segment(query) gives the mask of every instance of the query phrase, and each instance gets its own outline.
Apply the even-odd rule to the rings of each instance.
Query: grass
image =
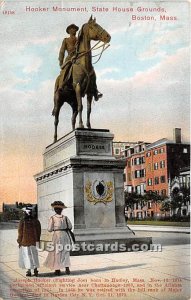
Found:
[[[146,225],[163,226],[173,226],[186,227],[190,227],[190,222],[182,222],[168,221],[148,220],[144,220],[146,221],[142,220],[138,221],[139,220],[132,221],[128,220],[127,223],[129,225]]]

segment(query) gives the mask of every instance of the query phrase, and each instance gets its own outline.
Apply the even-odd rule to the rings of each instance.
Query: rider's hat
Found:
[[[79,28],[79,27],[74,24],[69,25],[66,29],[66,31],[69,35],[69,30],[72,28],[76,29],[77,32]]]

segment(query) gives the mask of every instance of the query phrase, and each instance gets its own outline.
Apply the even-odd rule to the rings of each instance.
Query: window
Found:
[[[161,161],[160,162],[160,168],[165,168],[165,160]]]
[[[188,149],[187,148],[183,148],[183,153],[188,153]]]
[[[148,209],[151,209],[152,205],[150,201],[148,203]]]
[[[137,146],[135,149],[135,153],[138,153],[139,152],[139,148]]]
[[[133,164],[133,158],[132,160],[132,166]]]
[[[154,163],[154,170],[157,170],[158,168],[158,162]]]
[[[152,178],[148,179],[148,186],[152,186],[152,179],[150,179]]]
[[[139,194],[141,193],[141,188],[139,184],[137,187],[136,185],[136,193]]]
[[[136,170],[138,171],[135,171],[135,178],[140,178],[140,170]]]
[[[145,177],[145,169],[141,169],[140,172],[140,177]]]
[[[156,155],[158,154],[158,150],[154,150],[153,152],[155,156]]]
[[[162,189],[161,191],[161,195],[164,196],[166,196],[166,189]]]
[[[165,181],[165,176],[161,176],[160,178],[160,182],[163,183],[165,183],[166,179]]]
[[[126,174],[124,172],[123,177],[123,181],[126,182]]]
[[[164,148],[161,148],[159,151],[159,153],[164,153]]]
[[[151,156],[151,152],[147,152],[146,157],[150,157]]]
[[[115,148],[115,154],[118,155],[119,155],[120,151],[121,150],[117,148],[116,150]]]
[[[159,184],[159,177],[155,177],[154,180],[155,185]]]

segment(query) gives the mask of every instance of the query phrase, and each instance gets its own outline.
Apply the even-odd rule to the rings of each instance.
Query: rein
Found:
[[[93,50],[96,50],[101,47],[102,47],[102,49],[101,53],[93,56],[91,57],[95,57],[99,56],[99,57],[96,62],[92,63],[95,64],[100,60],[103,53],[110,45],[111,44],[107,44],[107,46],[105,43],[96,49]]]
[[[91,57],[95,57],[99,56],[98,60],[92,64],[95,64],[100,60],[103,53],[110,45],[110,44],[107,45],[104,43],[101,45],[98,44],[102,42],[100,41],[98,41],[94,46],[89,49],[89,50],[78,53],[80,52],[78,52],[75,54],[79,56],[75,57],[75,59],[78,59],[85,55],[94,50],[96,50],[100,48],[102,48],[102,49],[101,53],[93,56]],[[94,47],[99,46],[96,48]]]

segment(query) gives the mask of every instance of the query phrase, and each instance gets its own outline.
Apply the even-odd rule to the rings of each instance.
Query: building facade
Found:
[[[120,142],[114,141],[113,144],[113,155],[117,158],[121,158],[126,157],[126,153],[127,149],[128,149],[132,146],[136,144],[136,142]]]
[[[178,177],[180,185],[190,182],[190,172],[188,171],[181,172],[181,170],[185,170],[186,167],[190,166],[190,143],[182,143],[181,138],[181,130],[178,128],[174,128],[174,140],[172,141],[164,138],[152,143],[143,142],[131,143],[125,145],[121,143],[114,146],[119,149],[121,144],[125,147],[117,151],[117,158],[126,158],[126,167],[124,171],[124,188],[127,193],[135,193],[139,195],[143,195],[146,193],[153,193],[159,195],[163,199],[167,198],[170,199],[172,191],[172,187],[171,186],[174,179]],[[126,215],[129,217],[140,218],[158,216],[162,214],[161,209],[161,204],[154,201],[149,201],[146,203],[141,202],[139,203],[135,203],[133,207],[131,206],[127,207]],[[188,202],[185,209],[188,213]]]
[[[146,188],[146,173],[145,154],[146,148],[148,143],[140,142],[138,142],[138,143],[132,146],[126,151],[126,155],[127,163],[125,171],[125,190],[126,190],[130,193],[134,192],[140,194],[144,195]]]
[[[170,141],[166,139],[163,139],[158,141],[147,146],[146,152],[145,157],[146,155],[146,191],[151,191],[156,193],[162,196],[170,197],[170,184],[172,180],[180,174],[180,169],[190,165],[190,145],[186,143],[176,143],[176,141]]]

